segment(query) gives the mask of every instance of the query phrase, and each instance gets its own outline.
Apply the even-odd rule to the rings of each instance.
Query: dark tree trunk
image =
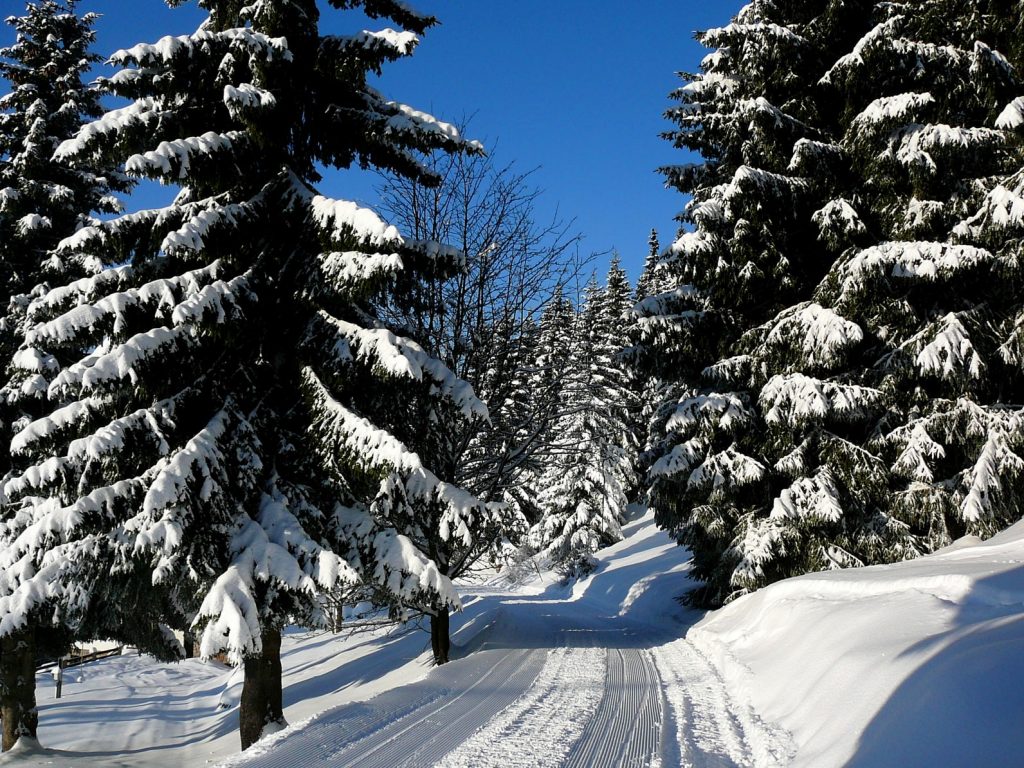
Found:
[[[449,662],[450,644],[449,623],[450,610],[446,607],[438,610],[437,614],[430,617],[431,635],[432,648],[436,665],[441,665]]]
[[[264,629],[262,636],[262,653],[258,656],[244,658],[244,680],[240,703],[240,734],[242,750],[246,749],[260,738],[267,726],[271,724],[284,725],[282,690],[282,667],[280,655],[281,635],[279,629]]]
[[[187,659],[195,658],[197,654],[196,641],[195,637],[190,629],[185,629],[183,633],[183,639],[184,657]]]
[[[38,722],[35,693],[35,672],[36,660],[34,627],[30,626],[0,640],[0,716],[3,720],[2,741],[2,751],[10,750],[21,736],[36,738]]]

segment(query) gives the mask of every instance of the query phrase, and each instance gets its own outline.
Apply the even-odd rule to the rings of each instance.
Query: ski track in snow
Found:
[[[755,714],[736,703],[714,665],[689,640],[681,639],[653,649],[653,654],[664,681],[664,689],[673,716],[681,766],[697,768],[766,768],[787,764],[788,750],[773,729],[764,725]]]
[[[663,725],[663,701],[659,675],[648,650],[627,648],[623,649],[609,649],[607,657],[607,676],[604,695],[597,711],[570,752],[564,763],[565,768],[588,768],[596,765],[658,768],[661,764],[660,756]]]
[[[479,730],[439,764],[443,768],[557,768],[601,702],[605,676],[605,650],[593,648],[560,648],[548,652],[546,663],[531,689],[510,707]]]

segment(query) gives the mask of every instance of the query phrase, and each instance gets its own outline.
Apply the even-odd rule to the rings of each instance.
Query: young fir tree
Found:
[[[574,304],[565,294],[563,285],[558,284],[540,316],[527,351],[532,355],[527,381],[527,411],[544,416],[527,427],[540,446],[523,469],[522,483],[524,505],[521,511],[531,527],[541,519],[542,511],[539,500],[543,475],[562,453],[557,424],[566,409],[563,393],[568,378],[574,370],[572,345],[576,311]]]
[[[616,258],[611,265],[606,289],[600,289],[594,280],[587,286],[584,306],[576,316],[568,346],[571,369],[559,388],[564,411],[553,427],[554,441],[559,447],[540,477],[538,499],[542,516],[529,532],[528,543],[569,576],[580,576],[593,568],[593,552],[622,538],[621,525],[625,518],[629,492],[635,481],[636,444],[634,430],[635,398],[619,355],[625,340],[625,314],[630,304],[631,287]]]
[[[85,120],[101,114],[97,92],[82,84],[82,77],[99,57],[89,51],[94,39],[95,14],[76,15],[76,3],[45,0],[28,4],[24,15],[6,19],[16,32],[15,44],[0,51],[0,75],[10,87],[0,99],[0,370],[6,373],[15,368],[25,373],[25,388],[20,391],[0,390],[0,480],[11,470],[10,444],[13,432],[34,415],[40,415],[39,383],[53,373],[54,359],[17,352],[25,321],[25,307],[43,288],[43,282],[62,269],[84,275],[94,263],[63,263],[48,256],[59,240],[92,222],[93,212],[115,213],[119,205],[110,192],[125,190],[122,174],[93,167],[74,168],[51,157],[60,142],[72,136]],[[36,736],[35,678],[36,650],[49,656],[62,654],[71,636],[81,628],[80,619],[68,621],[48,604],[28,612],[13,612],[0,623],[0,716],[3,720],[3,749],[9,749],[19,736]],[[24,562],[9,558],[3,548],[18,526],[8,527],[12,512],[0,495],[0,599],[11,596],[17,587]]]
[[[280,641],[284,622],[318,623],[318,592],[363,579],[390,594],[397,613],[408,607],[454,608],[459,600],[441,569],[385,519],[375,519],[370,500],[404,482],[407,494],[429,497],[439,510],[421,524],[438,526],[443,537],[462,536],[478,507],[435,477],[408,445],[423,403],[446,401],[472,419],[486,413],[473,391],[418,345],[380,325],[374,311],[386,301],[399,301],[423,275],[439,275],[458,265],[457,253],[434,243],[408,241],[369,210],[317,194],[318,166],[372,165],[431,182],[415,152],[468,148],[452,127],[382,96],[366,84],[368,73],[412,52],[418,35],[434,22],[391,0],[331,0],[335,8],[361,8],[370,18],[387,18],[406,29],[341,36],[321,34],[315,0],[241,3],[207,0],[208,17],[196,33],[135,46],[111,57],[122,68],[104,86],[131,103],[108,113],[59,147],[56,157],[86,164],[106,158],[123,160],[128,173],[181,186],[172,204],[87,227],[61,243],[56,253],[98,259],[105,270],[55,288],[28,305],[27,353],[54,356],[61,370],[46,387],[54,411],[22,428],[13,442],[20,469],[5,490],[18,507],[16,551],[34,562],[99,560],[115,573],[142,573],[126,603],[142,606],[168,593],[201,631],[203,656],[223,650],[246,668],[239,719],[243,749],[282,720]],[[78,583],[54,583],[43,568],[26,578],[10,610],[28,611],[34,595],[53,592],[68,611],[84,610],[90,595]]]

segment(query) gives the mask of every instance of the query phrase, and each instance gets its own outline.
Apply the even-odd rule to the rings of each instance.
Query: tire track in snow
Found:
[[[443,768],[554,768],[562,765],[566,755],[583,732],[601,702],[606,674],[605,650],[597,648],[558,648],[548,652],[545,664],[529,691],[447,756],[439,765]]]
[[[608,670],[604,695],[597,710],[570,751],[563,768],[591,768],[597,766],[619,766],[641,768],[653,768],[661,764],[660,756],[663,725],[663,699],[659,675],[649,652],[645,650],[628,648],[608,650]]]
[[[365,739],[350,745],[330,761],[332,768],[346,766],[365,768],[414,768],[433,766],[488,721],[511,704],[527,690],[536,678],[544,660],[544,654],[538,651],[510,651],[475,681],[448,697],[438,698],[429,706],[391,723]]]
[[[661,672],[665,693],[673,715],[681,765],[696,768],[759,768],[784,764],[787,751],[776,736],[747,708],[734,702],[716,668],[690,641],[683,639],[653,649],[653,654]]]
[[[535,678],[543,662],[544,653],[524,650],[481,651],[460,663],[437,668],[423,680],[385,692],[366,702],[344,705],[262,741],[245,752],[228,759],[221,768],[237,764],[252,768],[312,768],[318,766],[379,766],[391,768],[401,765],[432,765],[494,714],[524,692]],[[432,742],[436,750],[424,754],[422,764],[402,760]],[[468,722],[461,729],[450,726],[468,718]],[[479,717],[467,718],[467,714],[480,713]],[[455,743],[444,744],[446,736]]]

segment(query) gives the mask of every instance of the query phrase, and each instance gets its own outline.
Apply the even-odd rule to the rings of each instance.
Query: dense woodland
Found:
[[[710,53],[671,97],[667,138],[688,162],[661,170],[681,195],[677,237],[664,249],[653,232],[639,284],[632,287],[616,256],[605,275],[580,260],[572,226],[538,216],[531,178],[467,137],[473,132],[385,98],[367,80],[412,51],[436,21],[392,0],[201,0],[209,17],[194,34],[138,44],[109,56],[118,71],[95,79],[95,17],[73,0],[33,0],[11,23],[18,40],[0,53],[0,481],[0,700],[4,750],[36,730],[35,665],[83,640],[118,638],[162,659],[223,654],[245,669],[240,725],[243,749],[282,718],[280,644],[284,626],[336,627],[340,606],[370,603],[395,621],[428,620],[436,664],[449,661],[449,614],[460,607],[455,580],[476,568],[554,567],[569,581],[590,571],[596,550],[620,539],[631,510],[653,508],[659,524],[691,550],[701,587],[687,599],[710,609],[789,575],[916,558],[969,533],[987,538],[1023,516],[1024,470],[1024,5],[1016,0],[754,0],[727,25],[698,34]],[[327,196],[318,167],[379,169],[380,211]],[[359,8],[380,31],[323,35],[319,16]],[[166,208],[131,210],[131,189],[142,178],[177,190]]]

